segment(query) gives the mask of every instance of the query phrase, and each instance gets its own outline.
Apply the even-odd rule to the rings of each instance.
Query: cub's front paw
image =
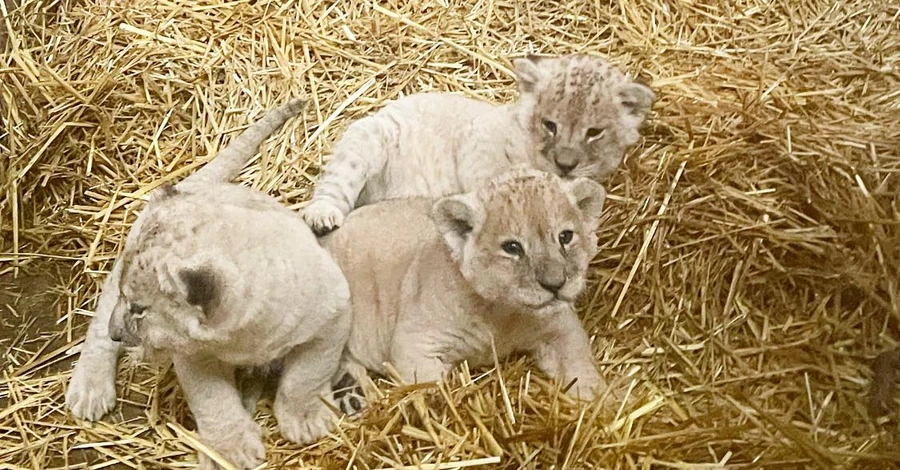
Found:
[[[248,422],[221,429],[215,436],[201,435],[201,439],[206,442],[217,452],[239,469],[250,469],[255,468],[265,463],[265,448],[262,440],[260,428],[252,420]],[[199,460],[199,467],[204,470],[215,470],[221,468],[213,460],[201,452]]]
[[[567,394],[574,398],[585,401],[591,401],[605,392],[607,388],[605,381],[598,375],[594,374],[588,374],[578,377],[577,381],[568,389]]]
[[[82,357],[76,365],[66,391],[65,402],[66,406],[76,418],[92,421],[98,420],[114,408],[116,401],[115,378],[115,365],[91,363],[89,357]],[[90,362],[81,363],[86,360]]]
[[[301,211],[301,215],[309,227],[318,235],[323,235],[328,233],[341,226],[344,219],[344,214],[339,208],[328,202],[320,200],[314,200]]]
[[[316,401],[306,411],[298,412],[276,406],[275,414],[282,434],[287,440],[301,444],[308,444],[316,441],[327,434],[333,428],[332,419],[334,414],[322,403],[316,398],[312,399]]]

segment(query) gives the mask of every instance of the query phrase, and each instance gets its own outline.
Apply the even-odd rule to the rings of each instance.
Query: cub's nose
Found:
[[[565,280],[563,277],[562,279],[550,281],[539,280],[539,284],[546,290],[556,295],[560,289],[565,285]]]
[[[537,276],[537,280],[540,286],[546,290],[556,295],[561,288],[565,285],[567,279],[566,278],[564,266],[559,265],[544,265],[538,269]]]
[[[563,177],[567,175],[579,165],[579,157],[578,152],[568,148],[559,148],[554,155],[554,162]]]
[[[109,336],[111,340],[117,342],[121,342],[122,338],[122,333],[120,328],[115,327],[111,325],[108,331],[109,332]]]
[[[573,170],[577,167],[577,162],[565,162],[567,161],[557,159],[555,162],[557,167],[558,167],[562,176],[566,176]]]

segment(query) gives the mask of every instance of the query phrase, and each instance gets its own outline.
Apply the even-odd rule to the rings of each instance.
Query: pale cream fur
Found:
[[[621,164],[626,148],[638,141],[640,128],[655,97],[649,88],[633,81],[605,60],[594,56],[577,54],[555,57],[529,57],[515,61],[520,97],[516,102],[498,106],[449,93],[419,93],[402,98],[351,124],[337,143],[309,204],[301,213],[317,233],[324,233],[341,225],[345,216],[354,208],[382,200],[418,196],[434,198],[472,191],[482,186],[489,178],[523,165],[571,178],[584,177],[603,182]]]
[[[324,433],[328,422],[319,394],[330,401],[330,382],[345,333],[340,331],[348,293],[343,275],[318,244],[301,218],[265,195],[246,188],[224,184],[234,178],[264,139],[304,108],[304,100],[292,100],[249,127],[210,163],[171,189],[137,218],[126,239],[124,255],[117,259],[102,288],[97,307],[66,393],[66,405],[76,417],[96,421],[114,407],[116,362],[123,345],[110,337],[110,326],[117,337],[131,331],[131,339],[138,337],[156,356],[171,357],[203,438],[244,468],[260,463],[264,456],[258,427],[240,406],[240,397],[234,386],[235,366],[257,366],[281,357],[284,369],[275,410],[284,437],[304,443]],[[224,303],[201,316],[202,306],[184,304],[190,297],[187,285],[197,280],[212,279]],[[129,302],[140,298],[147,308],[143,313],[128,314]],[[184,278],[181,273],[192,269],[212,276]],[[210,460],[203,460],[204,467],[213,467]],[[137,324],[143,325],[141,335],[137,335]]]
[[[123,263],[118,302],[110,320],[110,337],[150,350],[152,356],[172,359],[202,439],[241,468],[252,468],[262,462],[264,451],[259,429],[245,408],[234,379],[239,367],[262,367],[277,361],[284,364],[273,409],[283,435],[291,441],[309,443],[327,433],[332,415],[325,403],[333,404],[331,386],[350,327],[349,288],[341,272],[300,217],[263,193],[236,185],[204,183],[173,188],[156,196],[142,213],[142,231],[121,255]]]
[[[351,212],[342,228],[323,238],[323,243],[344,271],[350,286],[354,322],[345,354],[350,372],[363,384],[362,368],[386,374],[385,363],[391,363],[407,382],[437,381],[456,364],[464,360],[475,366],[492,363],[492,343],[501,358],[519,350],[533,355],[542,371],[564,383],[577,379],[570,393],[589,400],[606,387],[594,364],[588,339],[572,305],[584,288],[586,268],[596,249],[595,231],[606,194],[602,186],[588,179],[565,181],[548,173],[531,170],[516,170],[494,178],[479,191],[443,198],[435,203],[425,197],[383,201]],[[523,249],[514,255],[507,251],[514,240]]]

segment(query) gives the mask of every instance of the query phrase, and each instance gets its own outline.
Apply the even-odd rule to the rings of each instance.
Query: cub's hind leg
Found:
[[[265,450],[260,429],[243,405],[241,396],[235,381],[235,368],[216,359],[176,356],[173,360],[177,376],[197,425],[200,438],[211,447],[239,468],[244,469],[254,468],[265,462]],[[201,469],[210,470],[218,468],[213,460],[201,452],[199,460]]]
[[[327,233],[342,225],[344,218],[357,204],[361,192],[368,182],[383,171],[389,154],[396,151],[398,136],[398,131],[394,122],[379,113],[362,118],[350,125],[335,146],[332,158],[325,166],[315,188],[310,202],[301,212],[304,219],[318,236]],[[373,194],[376,199],[380,196]]]
[[[390,361],[404,383],[409,384],[442,381],[450,371],[454,364],[446,363],[433,345],[423,340],[419,330],[412,327],[404,328],[404,324],[400,323],[395,334],[390,355]]]
[[[334,400],[332,382],[338,371],[348,328],[349,316],[325,328],[325,334],[295,347],[283,360],[283,370],[278,387],[274,405],[274,412],[283,436],[290,441],[304,444],[313,442],[326,434],[332,427],[333,409],[338,408]]]

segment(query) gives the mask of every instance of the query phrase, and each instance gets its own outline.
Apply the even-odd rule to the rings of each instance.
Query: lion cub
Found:
[[[239,466],[247,468],[260,464],[265,455],[259,428],[243,405],[241,393],[234,380],[237,368],[262,367],[279,360],[283,365],[273,409],[283,435],[291,441],[310,442],[327,433],[332,414],[321,398],[333,405],[331,387],[350,328],[349,290],[345,278],[302,219],[270,197],[252,189],[223,183],[160,189],[142,213],[142,230],[132,242],[126,244],[119,286],[120,297],[109,321],[110,338],[142,349],[145,357],[171,359],[202,439]]]
[[[514,61],[520,93],[519,101],[499,106],[447,93],[419,93],[402,98],[351,124],[334,148],[334,155],[326,165],[309,204],[301,213],[316,233],[324,233],[341,225],[344,217],[354,208],[386,199],[422,196],[432,198],[472,191],[480,187],[490,178],[521,165],[551,172],[566,178],[585,177],[602,182],[620,165],[626,148],[637,142],[641,125],[656,96],[649,88],[632,80],[604,59],[593,56],[577,54],[543,58],[532,56]]]
[[[339,268],[321,246],[300,216],[261,192],[229,183],[253,155],[262,141],[305,107],[304,100],[293,100],[251,125],[211,162],[176,186],[157,189],[129,232],[124,249],[104,283],[95,314],[66,394],[66,404],[77,418],[98,419],[115,405],[116,361],[124,344],[143,359],[172,361],[203,440],[240,468],[252,468],[264,462],[265,453],[260,430],[245,407],[235,379],[238,371],[275,365],[282,371],[273,408],[284,438],[307,443],[326,433],[331,421],[330,409],[322,400],[333,404],[331,382],[336,374],[350,327],[349,288]],[[201,454],[201,467],[213,468],[216,464]]]
[[[586,267],[596,251],[596,230],[605,198],[604,187],[588,179],[563,180],[546,172],[519,169],[494,178],[480,190],[433,201],[422,198],[389,200],[352,211],[342,228],[323,238],[323,244],[340,265],[350,284],[353,324],[345,356],[349,371],[362,383],[361,367],[385,374],[384,362],[390,362],[407,382],[437,381],[456,364],[466,359],[473,365],[492,364],[492,342],[500,358],[516,351],[532,353],[542,371],[565,384],[577,378],[571,394],[590,400],[606,387],[593,362],[588,338],[572,305],[584,288]]]

